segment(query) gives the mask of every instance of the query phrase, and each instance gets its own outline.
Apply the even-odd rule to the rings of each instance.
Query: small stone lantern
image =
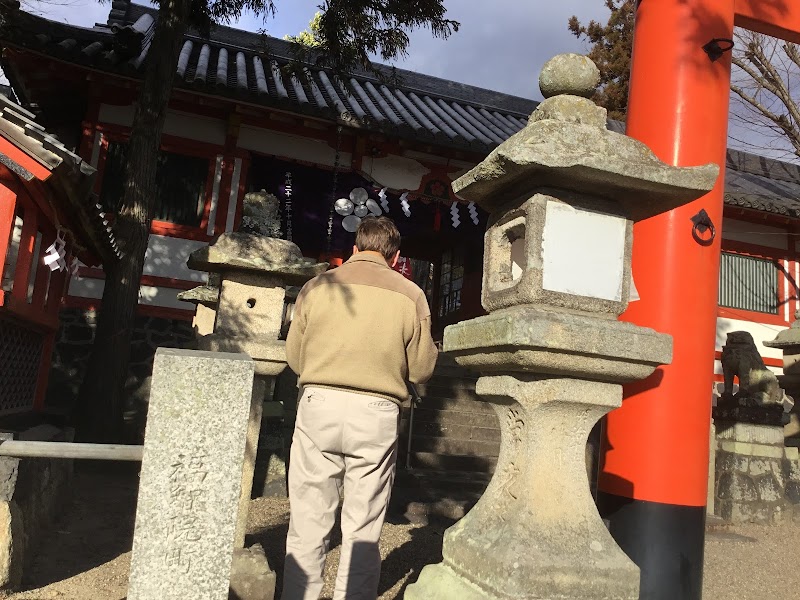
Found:
[[[586,476],[584,447],[590,430],[603,415],[622,404],[622,383],[647,377],[660,365],[671,362],[671,336],[616,320],[628,305],[631,287],[632,224],[698,198],[712,188],[720,172],[715,165],[680,169],[661,163],[643,143],[606,129],[606,111],[588,100],[599,81],[599,71],[587,57],[560,54],[544,66],[539,85],[546,100],[532,113],[527,126],[492,152],[483,162],[452,184],[455,192],[491,213],[486,235],[482,303],[490,314],[446,328],[443,347],[461,365],[481,372],[476,392],[498,412],[502,436],[500,455],[493,479],[477,505],[445,534],[442,563],[426,567],[406,593],[408,600],[436,599],[639,599],[639,570],[616,544],[597,513]]]
[[[193,252],[188,263],[190,268],[220,273],[221,282],[213,332],[199,339],[200,350],[246,353],[256,361],[256,375],[276,377],[286,367],[285,342],[279,339],[282,327],[287,286],[300,285],[326,270],[328,265],[304,258],[296,244],[285,240],[238,232],[222,234],[212,245]]]

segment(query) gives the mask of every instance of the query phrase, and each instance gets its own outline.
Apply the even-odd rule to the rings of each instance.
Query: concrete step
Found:
[[[394,514],[416,523],[426,523],[432,518],[454,521],[463,517],[480,498],[489,482],[489,477],[467,472],[416,470],[400,471],[395,482],[390,509]]]
[[[441,410],[458,410],[464,412],[482,413],[495,415],[495,412],[491,404],[480,400],[479,396],[472,390],[465,388],[450,389],[438,387],[438,388],[429,387],[420,391],[421,401],[416,404],[417,408]]]
[[[427,422],[416,419],[416,412],[415,417],[412,434],[413,438],[422,437],[428,437],[451,438],[463,440],[469,440],[481,442],[491,442],[499,444],[501,436],[499,428],[443,423]]]
[[[424,403],[414,409],[414,423],[431,423],[438,424],[442,426],[465,426],[490,428],[499,430],[499,422],[494,412],[459,410],[437,410]],[[408,408],[403,411],[403,418],[408,419],[411,412]]]
[[[469,439],[448,438],[436,436],[422,436],[412,435],[412,450],[418,452],[427,452],[445,455],[456,456],[466,456],[487,457],[496,458],[499,454],[500,445],[499,441],[480,441]]]
[[[443,471],[458,471],[485,474],[490,474],[493,472],[497,462],[497,456],[479,456],[471,455],[465,456],[441,454],[434,452],[429,452],[417,451],[412,446],[412,451],[410,455],[410,463],[412,468],[419,469],[427,469]]]

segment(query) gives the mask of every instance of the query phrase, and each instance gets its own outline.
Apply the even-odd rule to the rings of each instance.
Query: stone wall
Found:
[[[788,518],[800,522],[800,456],[797,448],[783,446],[782,428],[737,423],[735,428],[727,428],[717,433],[714,496],[715,514],[731,522],[778,523]]]
[[[24,572],[31,568],[40,546],[63,509],[71,499],[73,461],[64,459],[42,459],[1,457],[0,462],[0,589],[14,589],[20,585]],[[72,432],[44,425],[18,434],[17,439],[36,441],[71,441]]]
[[[137,316],[133,322],[133,328],[129,374],[126,384],[126,419],[133,440],[140,440],[143,433],[150,380],[155,352],[158,347],[189,348],[195,340],[190,321],[141,316]],[[95,310],[81,309],[63,309],[60,315],[61,324],[54,349],[46,399],[46,405],[52,410],[68,412],[75,404],[93,344],[98,315]]]

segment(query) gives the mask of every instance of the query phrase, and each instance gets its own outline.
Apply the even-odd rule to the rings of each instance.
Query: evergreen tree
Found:
[[[608,21],[605,25],[593,20],[586,25],[582,25],[577,16],[572,16],[568,22],[568,29],[577,37],[590,43],[591,47],[588,55],[599,68],[601,76],[601,84],[593,99],[608,110],[609,118],[623,121],[626,113],[632,48],[635,7],[635,0],[605,0],[605,4],[611,13]]]

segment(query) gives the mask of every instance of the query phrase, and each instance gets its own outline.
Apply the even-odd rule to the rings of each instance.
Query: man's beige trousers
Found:
[[[376,600],[381,561],[378,545],[395,473],[398,427],[398,406],[393,402],[376,397],[347,391],[306,387],[300,395],[290,457],[288,480],[291,515],[288,534],[282,600],[318,600],[323,587],[323,572],[342,484],[345,490],[341,516],[342,541],[340,561],[333,600]]]

